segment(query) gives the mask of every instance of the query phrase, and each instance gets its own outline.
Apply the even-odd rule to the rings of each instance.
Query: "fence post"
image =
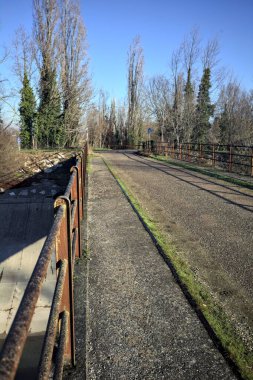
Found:
[[[253,149],[252,147],[251,160],[251,176],[253,176]]]
[[[213,143],[212,148],[212,164],[214,168],[215,166],[215,146]]]
[[[190,144],[188,144],[188,150],[187,159],[190,163]]]
[[[182,160],[182,144],[180,144],[180,160]]]
[[[232,145],[230,145],[229,148],[229,172],[233,171],[232,170]]]

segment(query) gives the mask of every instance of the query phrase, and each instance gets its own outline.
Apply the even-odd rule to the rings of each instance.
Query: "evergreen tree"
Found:
[[[32,89],[26,72],[25,71],[23,81],[23,86],[21,90],[21,99],[19,108],[20,118],[20,128],[21,148],[30,148],[34,147],[34,143],[36,138],[36,124],[35,120],[36,116],[36,103],[34,94]]]
[[[194,92],[193,87],[191,81],[191,69],[189,68],[187,72],[187,79],[185,87],[185,98],[188,100],[192,100],[193,98]]]
[[[187,72],[187,79],[186,84],[184,90],[184,106],[183,119],[182,140],[186,142],[189,142],[193,129],[195,121],[195,110],[196,110],[194,98],[195,98],[194,94],[194,90],[191,79],[191,69],[189,68]]]
[[[40,147],[53,147],[62,145],[63,137],[62,124],[61,101],[56,81],[56,73],[45,65],[41,73],[40,86],[40,103],[38,111],[38,141]]]
[[[192,140],[193,142],[202,143],[206,143],[208,139],[208,133],[210,129],[211,125],[209,120],[212,115],[213,117],[214,109],[214,105],[211,104],[210,96],[209,92],[211,87],[210,75],[211,76],[210,68],[205,68],[203,74],[200,85],[197,99],[196,118],[196,123],[194,129],[193,127]]]

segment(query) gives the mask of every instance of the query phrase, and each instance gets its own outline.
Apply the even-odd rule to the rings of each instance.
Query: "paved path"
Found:
[[[90,177],[89,218],[89,236],[90,254],[88,284],[87,338],[87,379],[195,379],[231,379],[235,378],[224,359],[214,346],[203,326],[186,300],[168,268],[158,253],[147,233],[111,175],[100,158],[93,158],[92,173]],[[123,162],[125,171],[134,166],[133,161],[125,157]],[[116,164],[118,156],[111,154],[107,157]],[[141,176],[145,176],[143,170]]]
[[[253,243],[253,191],[216,179],[171,165],[167,166],[154,160],[132,154],[114,153],[103,153],[103,157],[110,162],[120,177],[126,184],[133,194],[163,232],[169,241],[175,245],[181,258],[186,262],[201,283],[208,287],[210,292],[222,306],[250,351],[253,345],[253,303],[252,299],[253,281],[252,273],[253,269],[253,257],[252,253]]]

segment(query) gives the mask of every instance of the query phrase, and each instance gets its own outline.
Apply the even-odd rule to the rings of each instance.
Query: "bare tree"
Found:
[[[140,38],[136,36],[132,43],[130,46],[128,53],[128,132],[129,142],[135,144],[140,140],[142,133],[141,106],[141,94],[143,83],[143,69],[144,59],[143,50],[140,44]]]
[[[117,111],[116,120],[116,136],[118,143],[118,144],[122,146],[127,145],[127,106],[124,104],[118,104]]]
[[[185,39],[182,44],[182,48],[184,64],[187,75],[186,82],[184,90],[184,104],[182,132],[182,139],[185,141],[190,141],[190,136],[191,136],[195,121],[195,111],[196,107],[195,96],[195,89],[193,77],[193,68],[199,56],[200,52],[200,42],[199,31],[195,27]]]
[[[184,101],[184,81],[183,77],[181,63],[182,65],[182,46],[179,49],[173,52],[170,66],[172,75],[172,79],[173,109],[172,118],[171,118],[173,133],[173,140],[174,138],[179,145],[181,139],[182,133],[182,124]]]
[[[219,114],[220,139],[223,144],[246,144],[251,145],[253,142],[253,107],[252,94],[242,90],[239,84],[235,79],[223,87],[218,100]]]
[[[34,37],[36,44],[36,52],[35,57],[38,68],[42,73],[47,70],[56,70],[57,62],[58,51],[59,41],[59,36],[56,30],[59,17],[59,10],[57,4],[57,0],[33,0],[33,6],[34,28],[33,26]]]
[[[171,120],[172,113],[171,98],[171,90],[170,85],[168,79],[164,76],[161,75],[150,78],[145,88],[145,96],[146,102],[145,104],[147,111],[151,118],[155,118],[157,124],[160,130],[161,139],[162,143],[170,134]]]
[[[197,60],[199,56],[200,52],[200,40],[199,31],[197,28],[193,28],[189,34],[184,40],[181,46],[184,64],[187,74],[190,73],[191,75],[193,67]]]
[[[208,41],[208,42],[204,50],[203,51],[202,58],[203,70],[207,69],[207,68],[211,70],[216,66],[219,61],[218,59],[219,49],[219,43],[217,38],[215,38],[213,39]]]
[[[24,28],[25,27],[21,27],[16,30],[15,37],[13,42],[14,52],[13,57],[14,63],[13,68],[14,72],[21,83],[22,83],[24,77],[24,73],[26,73],[30,81],[35,70],[34,66],[34,44],[32,38],[28,34]]]
[[[90,78],[88,74],[87,46],[86,35],[86,30],[80,12],[78,1],[74,0],[60,0],[60,12],[61,16],[60,23],[60,33],[61,31],[60,45],[61,61],[60,59],[61,75],[61,80],[63,103],[63,110],[66,145],[72,145],[76,143],[81,126],[81,117],[91,97],[91,89]]]

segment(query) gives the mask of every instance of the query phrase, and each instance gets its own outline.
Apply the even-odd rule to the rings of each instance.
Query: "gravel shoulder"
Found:
[[[88,274],[87,337],[87,379],[230,379],[235,378],[224,359],[210,339],[205,329],[188,303],[167,266],[162,259],[144,228],[101,159],[96,157],[92,164],[92,171],[89,182],[90,189],[88,206],[89,224],[89,239],[90,257]],[[121,155],[111,154],[105,157],[116,164],[120,156],[125,163],[125,172],[133,165],[130,160]]]
[[[253,191],[180,168],[165,165],[151,159],[146,159],[130,154],[104,152],[103,156],[113,167],[143,208],[155,222],[168,241],[175,246],[179,255],[187,264],[199,281],[208,288],[211,295],[222,307],[247,346],[249,351],[252,351],[253,343],[253,305],[252,298],[253,280],[252,276],[253,262],[252,250],[253,244],[252,230],[253,226]]]

